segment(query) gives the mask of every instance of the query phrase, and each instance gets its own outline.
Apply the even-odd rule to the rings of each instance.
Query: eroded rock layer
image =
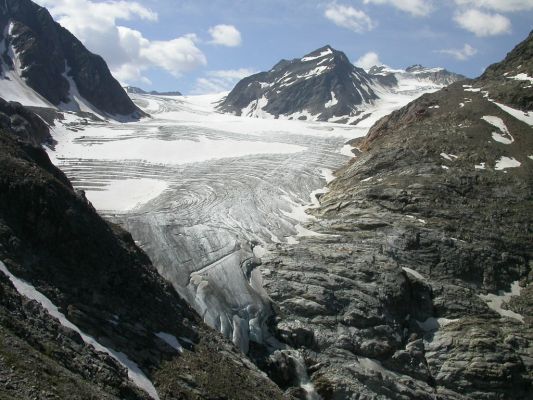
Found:
[[[480,79],[451,85],[437,93],[428,94],[378,122],[364,139],[352,142],[358,154],[350,164],[336,173],[337,179],[329,185],[330,192],[320,197],[321,207],[313,213],[320,219],[311,227],[324,236],[303,239],[298,245],[282,245],[263,260],[264,285],[277,310],[271,326],[281,341],[303,350],[309,375],[318,393],[325,399],[525,399],[531,397],[533,366],[532,210],[533,206],[533,121],[528,113],[533,65],[530,55],[533,34],[503,61],[489,69]],[[283,364],[281,354],[274,354],[269,361],[273,370]],[[291,385],[279,374],[271,374],[282,385]],[[493,99],[493,92],[498,101],[512,100],[504,106]]]

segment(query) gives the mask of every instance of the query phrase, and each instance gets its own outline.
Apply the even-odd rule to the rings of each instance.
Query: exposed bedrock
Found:
[[[273,302],[274,317],[270,319],[271,329],[279,341],[300,349],[315,390],[325,399],[530,399],[533,388],[533,272],[531,223],[533,219],[533,129],[528,115],[522,111],[503,107],[492,100],[492,91],[495,86],[503,95],[516,89],[515,80],[506,77],[492,78],[488,74],[482,79],[452,85],[442,91],[424,96],[378,122],[364,139],[352,142],[362,151],[351,163],[336,173],[337,179],[329,185],[330,191],[320,198],[321,206],[312,212],[318,218],[309,228],[325,235],[300,240],[299,244],[279,246],[264,257],[261,269],[265,290]],[[512,64],[490,69],[512,76],[519,73],[532,75],[531,58],[516,61],[515,56],[533,43],[530,35],[527,46],[521,45],[510,56]],[[287,378],[273,375],[274,379],[284,382]],[[530,83],[521,81],[522,88]]]

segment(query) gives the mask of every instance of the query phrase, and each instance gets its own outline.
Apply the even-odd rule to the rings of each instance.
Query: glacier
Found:
[[[425,92],[409,87],[409,91],[385,98],[365,120],[354,126],[323,122],[249,118],[217,113],[214,108],[224,95],[178,97],[137,94],[130,95],[136,104],[152,116],[136,123],[122,124],[112,121],[90,120],[74,112],[64,112],[64,119],[57,122],[52,134],[58,145],[47,150],[51,160],[68,175],[76,189],[82,190],[100,213],[130,231],[134,239],[147,253],[160,274],[172,284],[176,291],[192,305],[206,323],[220,332],[246,353],[251,339],[275,349],[279,345],[266,328],[266,323],[271,314],[271,303],[262,286],[261,255],[278,243],[297,243],[298,237],[318,234],[306,228],[306,209],[318,205],[317,196],[327,191],[326,184],[334,178],[332,172],[342,166],[353,156],[346,146],[346,140],[364,136],[376,120]]]

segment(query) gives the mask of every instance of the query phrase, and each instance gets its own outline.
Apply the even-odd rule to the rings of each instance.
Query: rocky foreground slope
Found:
[[[93,112],[103,116],[117,119],[138,118],[144,115],[133,103],[117,81],[112,76],[104,60],[86,49],[82,43],[67,30],[54,21],[46,8],[41,7],[29,0],[5,0],[0,3],[0,93],[3,99],[17,101],[28,106],[58,108],[63,110]]]
[[[226,340],[203,324],[199,317],[158,274],[146,255],[136,246],[128,233],[100,218],[82,192],[75,192],[66,177],[51,164],[44,150],[24,140],[28,130],[22,132],[14,128],[21,126],[31,127],[30,112],[17,105],[2,103],[0,138],[0,399],[172,399],[281,399],[281,391]]]
[[[428,94],[377,122],[366,138],[353,142],[358,156],[337,174],[337,179],[329,185],[330,192],[320,198],[321,206],[313,212],[319,218],[312,228],[323,236],[302,238],[299,244],[281,246],[263,260],[264,285],[275,306],[276,315],[271,325],[279,340],[303,351],[314,388],[325,399],[529,399],[533,390],[533,264],[532,260],[533,178],[533,126],[531,101],[533,69],[533,33],[501,63],[491,66],[480,79],[453,84],[437,93]],[[265,364],[280,387],[291,387],[291,373],[296,367],[284,351],[273,353]]]

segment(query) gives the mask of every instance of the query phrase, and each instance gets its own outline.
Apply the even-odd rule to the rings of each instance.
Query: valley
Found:
[[[333,1],[315,8],[288,6],[285,11],[307,14],[294,27],[306,26],[304,39],[291,33],[277,9],[275,19],[253,19],[253,26],[216,25],[206,16],[224,2],[175,9],[176,3],[152,2],[157,12],[138,2],[110,0],[5,0],[0,3],[0,400],[90,399],[129,400],[485,400],[530,399],[533,388],[533,213],[533,31],[506,55],[510,44],[487,37],[505,34],[517,43],[526,26],[516,11],[533,11],[533,5],[517,0],[506,12],[500,3],[455,1],[455,6],[413,2],[363,1],[359,10]],[[411,30],[412,19],[387,19],[376,11],[383,6],[429,18],[437,9],[448,14],[450,25],[441,35],[427,29]],[[457,28],[476,34],[462,40]],[[264,4],[254,3],[254,17]],[[345,53],[323,43],[343,46]]]
[[[131,94],[133,101],[151,117],[133,125],[91,121],[65,112],[65,119],[57,122],[51,133],[58,143],[48,152],[53,162],[65,172],[76,188],[82,190],[98,211],[131,232],[135,240],[148,254],[161,275],[190,303],[209,325],[221,332],[243,351],[248,352],[250,339],[266,345],[271,338],[265,323],[271,315],[269,300],[262,287],[261,273],[255,269],[266,251],[282,243],[297,244],[302,237],[319,236],[305,227],[313,218],[304,211],[319,205],[317,198],[328,190],[325,186],[334,178],[332,172],[348,162],[352,153],[345,142],[365,135],[374,121],[428,90],[435,90],[438,86],[419,82],[376,106],[374,115],[355,127],[331,123],[249,118],[217,113],[214,108],[221,96],[174,97]]]

